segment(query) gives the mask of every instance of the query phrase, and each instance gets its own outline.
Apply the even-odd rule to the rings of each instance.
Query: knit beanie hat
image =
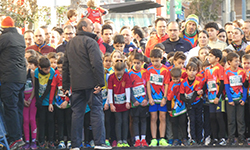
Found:
[[[193,21],[196,25],[197,29],[199,24],[199,20],[198,16],[194,15],[196,14],[192,14],[188,16],[186,20],[185,27],[189,21]]]
[[[14,20],[10,17],[8,16],[2,20],[1,25],[2,28],[7,28],[14,27]]]

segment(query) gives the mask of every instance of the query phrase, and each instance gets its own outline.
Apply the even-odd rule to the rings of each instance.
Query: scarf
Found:
[[[234,41],[231,43],[235,50],[238,51],[240,50],[243,42],[243,40],[240,45],[237,45]]]
[[[46,42],[43,43],[43,44],[39,46],[36,42],[35,45],[38,46],[39,53],[40,52],[42,51],[40,50],[46,46]]]

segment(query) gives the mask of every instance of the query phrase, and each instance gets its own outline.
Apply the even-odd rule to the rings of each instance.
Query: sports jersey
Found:
[[[156,104],[160,104],[162,99],[163,99],[164,95],[164,86],[165,84],[169,84],[170,81],[169,72],[166,66],[162,65],[160,68],[156,68],[153,66],[148,67],[147,70],[147,77],[146,75],[147,82],[150,82],[151,92],[152,97],[154,101]]]
[[[182,73],[181,78],[184,79],[187,77],[186,69],[184,68],[181,69]],[[173,66],[175,65],[168,67],[169,73],[169,77],[171,77],[171,73],[170,73],[172,68],[176,66]]]
[[[193,85],[189,85],[188,78],[188,77],[184,79],[181,84],[180,89],[180,94],[184,94],[186,98],[187,99],[191,99],[195,91],[198,91],[202,89],[201,83],[202,84],[199,78],[197,76],[195,79],[192,84]],[[195,105],[196,104],[200,101],[201,97],[201,95],[198,95],[194,101],[191,105]]]
[[[116,112],[121,112],[129,110],[126,107],[126,98],[125,89],[127,88],[131,88],[132,85],[131,80],[128,73],[125,72],[123,76],[119,80],[116,76],[115,73],[111,74],[108,80],[108,89],[113,91],[113,103],[116,108]]]
[[[212,67],[212,66],[207,67],[205,70],[205,82],[207,83],[208,95],[208,99],[210,103],[213,103],[219,91],[219,88],[220,80],[224,80],[224,69],[218,62],[216,65]]]
[[[196,47],[198,42],[198,34],[193,35],[195,36],[190,37],[185,34],[185,33],[184,31],[183,38],[183,39],[187,41],[191,44],[192,48]]]
[[[243,85],[243,82],[244,84],[246,78],[246,74],[244,70],[242,68],[238,68],[237,71],[234,71],[229,68],[227,69],[226,69],[224,77],[225,80],[224,81],[226,91],[228,99],[228,102],[231,102],[241,100],[245,101],[246,100],[247,90]]]
[[[129,71],[129,75],[132,83],[132,90],[135,98],[140,104],[145,99],[146,95],[146,74],[147,70],[142,68],[140,71],[136,71],[132,69]],[[132,105],[133,108],[133,103],[131,103]]]
[[[171,101],[171,107],[170,105],[172,113],[170,115],[171,117],[175,117],[180,115],[186,113],[187,110],[186,109],[185,103],[181,100],[180,99],[180,88],[181,82],[177,83],[175,83],[172,81],[171,81],[168,88],[167,100],[170,101]]]
[[[34,72],[34,77],[37,79],[39,84],[37,85],[39,85],[38,90],[38,96],[41,97],[44,93],[47,87],[47,86],[51,86],[52,85],[48,85],[48,81],[53,79],[53,77],[55,73],[54,69],[51,66],[50,72],[48,74],[44,75],[43,76],[40,72],[39,74],[39,70],[37,67]],[[47,106],[49,105],[49,101],[50,91],[49,93],[42,101],[42,106]],[[53,103],[54,105],[54,100]]]
[[[87,10],[87,16],[86,14],[87,18],[89,18],[94,24],[96,22],[100,24],[101,24],[101,14],[105,14],[106,11],[102,8],[100,7],[96,8],[92,8],[88,7]],[[86,16],[82,15],[82,18]]]

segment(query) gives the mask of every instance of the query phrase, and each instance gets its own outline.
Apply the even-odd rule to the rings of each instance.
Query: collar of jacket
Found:
[[[15,27],[12,27],[8,28],[1,28],[3,29],[2,34],[9,32],[17,32],[17,29]]]
[[[86,32],[82,30],[80,31],[78,30],[76,34],[77,36],[81,36],[84,35],[92,38],[96,40],[97,42],[98,40],[98,38],[96,34],[88,32]]]
[[[172,44],[170,43],[175,43],[176,42],[177,43],[181,43],[182,42],[182,38],[178,38],[180,39],[178,41],[172,42],[171,42],[169,38],[166,40],[166,42]]]

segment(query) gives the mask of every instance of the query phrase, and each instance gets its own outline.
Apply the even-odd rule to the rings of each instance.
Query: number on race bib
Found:
[[[209,81],[207,82],[208,86],[208,91],[210,92],[218,90],[217,89],[216,83],[213,79],[212,81]]]
[[[243,85],[242,80],[242,75],[237,75],[233,76],[230,76],[229,78],[230,86],[242,86]]]
[[[163,85],[163,81],[164,77],[163,75],[153,74],[151,72],[150,77],[150,83],[153,83],[157,85]]]
[[[145,89],[144,85],[140,85],[140,86],[133,87],[133,91],[134,97],[146,96],[144,95],[146,95],[145,90]]]
[[[114,94],[115,105],[116,104],[124,104],[125,103],[125,99],[126,97],[124,93],[122,94]]]

